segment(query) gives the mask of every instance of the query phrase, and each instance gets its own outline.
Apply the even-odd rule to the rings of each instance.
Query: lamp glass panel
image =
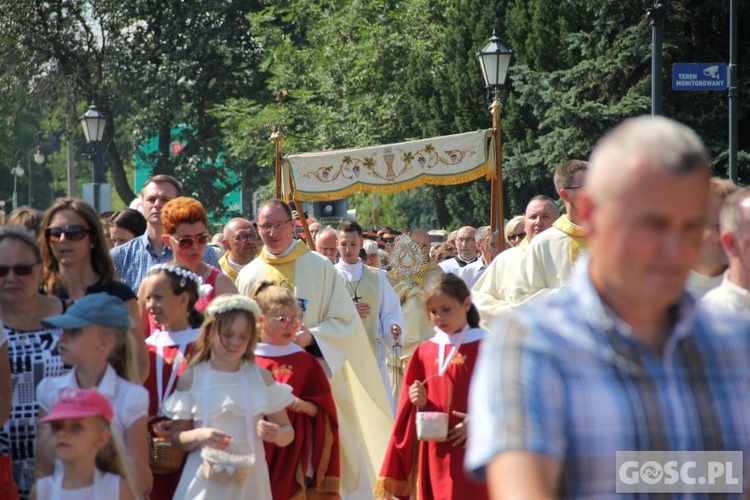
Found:
[[[35,163],[40,164],[40,165],[44,163],[46,159],[45,155],[40,151],[38,150],[34,155],[34,159]]]

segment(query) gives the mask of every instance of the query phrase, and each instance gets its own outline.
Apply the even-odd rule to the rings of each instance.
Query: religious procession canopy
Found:
[[[492,139],[492,129],[380,146],[289,155],[285,157],[282,172],[282,183],[284,196],[303,201],[324,201],[342,198],[358,192],[388,193],[402,191],[426,184],[439,185],[450,185],[468,182],[483,176],[493,179],[495,174],[494,147],[487,139]]]

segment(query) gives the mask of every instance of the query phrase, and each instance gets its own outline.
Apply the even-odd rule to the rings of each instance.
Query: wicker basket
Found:
[[[179,449],[172,446],[169,438],[153,436],[149,436],[149,453],[150,467],[153,474],[170,474],[179,471],[183,463],[186,453]]]

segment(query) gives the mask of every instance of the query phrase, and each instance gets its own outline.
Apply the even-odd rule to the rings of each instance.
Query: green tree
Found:
[[[2,2],[3,28],[0,32],[0,90],[7,96],[18,87],[27,89],[28,97],[17,100],[17,109],[22,109],[32,98],[53,104],[45,110],[50,122],[71,133],[71,125],[92,101],[109,117],[104,142],[113,182],[117,191],[126,202],[134,197],[126,172],[133,159],[133,144],[155,135],[159,137],[159,152],[150,160],[157,173],[173,173],[184,182],[186,193],[198,197],[216,212],[221,213],[224,194],[237,185],[229,182],[226,171],[242,173],[250,167],[244,161],[223,154],[221,121],[213,114],[214,108],[229,99],[252,93],[260,51],[249,29],[247,14],[258,6],[252,2],[228,2],[220,0],[156,3],[139,0],[130,2],[50,0],[46,2]],[[169,153],[171,127],[181,123],[188,124],[187,145],[181,156],[173,157]],[[224,166],[206,175],[204,165],[217,163],[220,158]]]

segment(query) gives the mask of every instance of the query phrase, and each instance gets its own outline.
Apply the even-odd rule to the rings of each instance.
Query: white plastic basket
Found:
[[[431,441],[442,442],[447,440],[449,424],[449,419],[450,407],[452,403],[452,393],[450,385],[448,388],[448,412],[422,411],[417,410],[416,417],[416,429],[418,439],[424,441]],[[421,384],[426,384],[428,380],[434,376],[434,375],[424,380]]]

